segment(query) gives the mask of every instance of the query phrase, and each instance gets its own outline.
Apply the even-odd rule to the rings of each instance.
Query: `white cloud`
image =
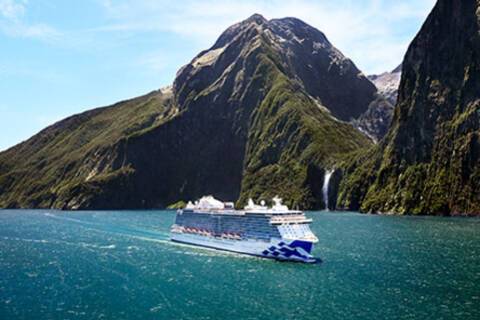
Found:
[[[0,15],[7,19],[12,20],[17,20],[22,16],[24,15],[26,1],[3,0],[2,0],[0,0]]]
[[[409,41],[413,38],[414,34],[409,34],[408,39],[404,39],[403,29],[414,21],[418,21],[418,28],[433,6],[435,0],[411,0],[400,2],[373,0],[356,1],[352,0],[328,1],[299,0],[287,1],[274,0],[270,1],[260,0],[232,1],[209,0],[201,1],[188,0],[181,1],[127,0],[114,1],[104,0],[101,3],[107,14],[108,24],[97,29],[107,31],[126,31],[137,32],[154,31],[171,32],[196,43],[203,48],[210,46],[224,29],[232,24],[242,20],[255,13],[263,14],[267,18],[277,18],[292,16],[299,18],[323,31],[331,41],[335,45],[368,73],[375,73],[393,68],[400,63]]]
[[[6,35],[12,37],[32,38],[49,41],[53,40],[59,37],[60,33],[54,28],[45,24],[41,23],[30,24],[25,21],[25,15],[28,2],[25,0],[0,0],[0,31]]]
[[[34,38],[43,40],[50,41],[54,40],[60,36],[60,33],[55,29],[47,25],[43,24],[37,24],[31,25],[25,24],[21,22],[9,22],[5,23],[0,21],[0,30],[5,34],[11,37]]]

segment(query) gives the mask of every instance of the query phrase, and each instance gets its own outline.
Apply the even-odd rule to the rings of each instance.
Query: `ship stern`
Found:
[[[284,261],[293,261],[307,263],[318,263],[322,261],[318,258],[316,258],[311,254],[314,246],[314,242],[310,241],[300,240],[282,240],[273,243],[269,247],[262,251],[262,256],[269,258]]]

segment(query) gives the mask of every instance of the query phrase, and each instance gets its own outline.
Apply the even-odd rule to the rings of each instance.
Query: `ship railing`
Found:
[[[210,230],[192,227],[187,227],[175,225],[171,227],[171,232],[178,233],[198,234],[199,235],[213,237],[218,237],[226,239],[239,240],[243,239],[240,233],[229,232],[225,232],[220,234],[216,234]]]
[[[292,240],[297,240],[308,241],[314,243],[318,242],[318,238],[313,234],[309,234],[307,235],[300,236],[294,235],[286,235],[282,237],[285,239]]]
[[[220,236],[221,238],[228,239],[238,240],[242,239],[241,235],[237,233],[231,233],[225,232],[227,233],[222,233]]]
[[[192,210],[190,211],[195,213],[202,214],[213,214],[232,215],[245,215],[245,212],[241,211],[234,210],[230,209],[214,209],[200,208],[198,209]]]
[[[270,221],[271,224],[288,224],[307,223],[311,223],[312,221],[312,219],[304,217],[288,216],[289,217],[283,216],[274,216],[276,217],[272,217]]]
[[[175,225],[171,227],[171,232],[179,233],[183,233],[196,234],[206,236],[213,236],[213,233],[209,230],[192,227],[187,227]]]

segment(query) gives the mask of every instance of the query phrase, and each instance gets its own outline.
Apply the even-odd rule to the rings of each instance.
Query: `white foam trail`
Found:
[[[179,248],[180,247],[188,248],[190,250],[184,251],[176,251],[176,252],[189,255],[208,256],[232,256],[244,259],[261,259],[256,257],[234,252],[223,251],[212,248],[208,248],[192,245],[179,243],[171,241],[169,237],[170,233],[168,232],[156,232],[154,233],[162,238],[156,238],[132,234],[129,234],[128,231],[137,232],[144,232],[153,233],[153,231],[147,230],[137,229],[118,231],[102,229],[102,225],[97,223],[49,213],[44,213],[44,215],[55,219],[73,222],[77,223],[79,226],[91,231],[112,234],[123,237],[145,241],[158,243]],[[77,243],[68,243],[65,244],[78,245],[84,248],[97,249],[114,249],[117,247],[113,244],[109,245],[100,245],[81,242]],[[130,246],[126,248],[129,250],[134,249],[140,249],[135,246]]]
[[[44,216],[63,221],[67,221],[74,222],[80,224],[97,226],[101,226],[101,224],[85,220],[77,219],[70,217],[63,216],[61,215],[57,215],[49,213],[44,213]]]
[[[198,246],[184,243],[175,242],[168,240],[169,244],[175,246],[187,248],[190,250],[181,252],[179,251],[176,252],[189,255],[204,256],[232,256],[237,258],[246,259],[258,259],[263,260],[263,259],[255,256],[234,252],[228,251],[212,248]]]
[[[116,247],[116,245],[112,244],[111,245],[101,246],[100,246],[97,248],[104,249],[115,249]]]
[[[40,243],[49,243],[49,241],[44,239],[30,239],[15,237],[3,237],[4,240],[19,241],[27,242]]]
[[[173,242],[168,239],[159,239],[146,237],[140,236],[130,235],[122,233],[114,233],[118,235],[136,239],[141,240],[153,242],[167,244],[173,244]]]

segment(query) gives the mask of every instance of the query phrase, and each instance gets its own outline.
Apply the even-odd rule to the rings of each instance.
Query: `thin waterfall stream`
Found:
[[[322,186],[323,197],[325,205],[325,210],[329,211],[328,200],[329,182],[334,170],[327,170],[325,173],[323,187]]]

